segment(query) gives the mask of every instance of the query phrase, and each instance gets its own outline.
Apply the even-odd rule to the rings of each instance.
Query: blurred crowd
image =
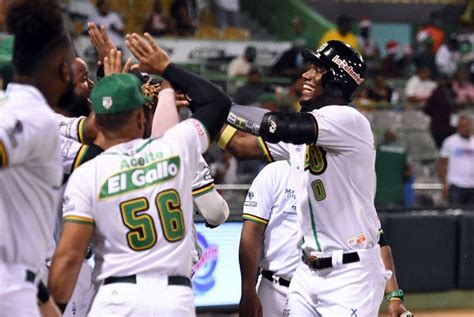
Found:
[[[291,21],[291,47],[282,53],[274,65],[264,67],[258,64],[259,50],[250,44],[225,65],[225,81],[219,82],[237,104],[260,107],[274,111],[292,112],[300,110],[299,101],[303,87],[302,75],[306,66],[301,55],[302,49],[319,47],[323,43],[332,39],[344,41],[358,50],[365,59],[368,67],[367,83],[359,93],[353,105],[366,114],[370,120],[372,112],[381,110],[402,111],[407,109],[426,114],[430,119],[427,131],[431,136],[437,151],[441,149],[445,140],[457,132],[460,115],[465,112],[474,113],[474,24],[461,18],[456,26],[444,26],[441,12],[433,12],[426,21],[417,27],[410,44],[401,45],[397,40],[389,39],[381,43],[373,36],[374,23],[368,18],[357,21],[346,15],[341,15],[336,19],[334,28],[328,30],[316,44],[301,17],[295,16]],[[172,0],[134,1],[135,12],[130,12],[121,7],[123,1],[91,0],[71,0],[65,2],[64,13],[69,23],[69,31],[74,36],[84,35],[89,21],[104,26],[116,47],[123,47],[123,34],[130,31],[148,32],[156,37],[177,37],[210,38],[245,40],[250,38],[249,31],[242,27],[239,0]],[[410,152],[399,138],[396,127],[388,125],[382,131],[375,131],[378,142],[379,157],[385,157],[397,167],[393,175],[382,177],[387,183],[379,182],[380,186],[399,190],[387,190],[387,197],[379,198],[380,206],[411,206],[415,204],[411,187],[416,175],[409,163]],[[238,162],[230,155],[215,148],[207,153],[207,159],[216,183],[239,184],[249,183],[266,163],[257,161]],[[379,164],[380,173],[386,169],[386,164]],[[399,158],[390,157],[398,152]],[[394,152],[395,143],[400,148]],[[444,178],[440,176],[438,180],[442,183]]]

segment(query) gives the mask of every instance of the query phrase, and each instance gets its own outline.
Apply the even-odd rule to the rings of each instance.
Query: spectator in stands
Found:
[[[447,42],[442,44],[438,50],[435,56],[435,62],[437,69],[438,73],[442,75],[453,76],[456,72],[459,67],[461,60],[461,56],[458,50],[458,45],[456,35],[452,34],[447,41]]]
[[[385,131],[382,142],[377,148],[375,165],[377,178],[377,187],[375,201],[378,208],[383,208],[400,207],[405,206],[404,187],[405,183],[411,181],[412,175],[411,167],[408,163],[406,147],[399,143],[397,135],[393,130],[389,129]]]
[[[306,27],[304,22],[300,17],[296,16],[292,18],[291,25],[292,31],[293,33],[291,37],[295,42],[298,41],[306,48],[312,46],[315,42],[314,36],[314,32],[310,32],[306,30]]]
[[[147,32],[154,36],[162,36],[168,34],[170,31],[170,22],[168,18],[163,14],[162,7],[162,0],[154,0],[153,5],[153,11],[146,21],[143,28],[143,32]]]
[[[424,111],[431,118],[430,125],[430,132],[438,148],[440,148],[444,140],[449,136],[455,132],[455,130],[451,125],[451,116],[455,110],[454,96],[451,89],[451,80],[445,76],[440,78],[438,86],[433,92],[431,96],[427,101]]]
[[[257,52],[255,46],[248,46],[245,50],[242,55],[235,58],[231,61],[228,67],[227,74],[230,77],[243,76],[247,76],[257,56]]]
[[[414,52],[412,46],[408,44],[406,44],[403,49],[403,54],[400,59],[397,60],[396,64],[398,68],[398,72],[402,75],[400,76],[404,78],[409,78],[415,74],[416,70],[416,62]]]
[[[427,23],[420,28],[416,36],[418,43],[426,45],[426,48],[430,49],[432,54],[434,55],[445,41],[445,36],[444,32],[442,28],[443,22],[441,17],[443,13],[436,11],[438,12],[432,12]]]
[[[467,116],[460,116],[458,126],[457,133],[447,138],[443,143],[440,155],[438,170],[440,180],[443,186],[443,197],[446,198],[451,206],[457,206],[461,207],[474,206],[474,138],[471,132],[471,119]]]
[[[374,76],[373,80],[373,84],[369,87],[368,92],[368,97],[373,100],[379,103],[390,103],[392,97],[393,89],[388,86],[385,81],[385,75],[381,72],[377,72]]]
[[[262,81],[262,75],[260,71],[257,67],[253,66],[250,70],[247,76],[247,82],[243,86],[238,88],[235,94],[234,99],[236,103],[243,105],[249,105],[254,104],[259,102],[261,97],[265,92],[265,87]]]
[[[276,76],[286,77],[290,77],[295,80],[303,73],[305,66],[304,60],[301,52],[305,47],[303,39],[295,39],[293,43],[292,47],[284,52],[272,68],[272,73]]]
[[[384,75],[388,78],[397,78],[401,76],[401,70],[397,62],[397,55],[399,51],[399,43],[394,40],[387,41],[385,46],[386,50],[386,55],[383,60],[381,64],[381,68]]]
[[[351,18],[345,15],[340,15],[337,19],[336,23],[337,27],[329,30],[324,33],[319,43],[318,47],[324,43],[330,40],[338,40],[344,42],[348,44],[355,49],[359,50],[357,43],[357,39],[355,35],[351,32],[352,20]]]
[[[423,106],[431,95],[433,91],[437,86],[436,82],[430,80],[431,70],[427,65],[419,65],[416,72],[407,82],[405,88],[405,95],[408,101],[414,104],[419,106]]]
[[[226,27],[238,27],[240,24],[240,0],[215,0],[216,7],[217,11],[216,22],[218,28],[222,29]]]
[[[122,47],[123,41],[122,37],[124,34],[124,24],[121,17],[117,12],[111,11],[108,0],[97,0],[96,5],[97,13],[90,18],[90,22],[95,22],[99,26],[103,26],[109,35],[109,37],[113,44],[118,48]]]
[[[455,95],[455,101],[457,106],[461,108],[472,106],[474,105],[474,85],[470,82],[469,77],[469,72],[467,67],[461,67],[457,72],[453,82],[452,89]]]
[[[379,68],[380,58],[380,53],[377,42],[370,34],[372,22],[367,18],[365,18],[360,21],[358,25],[359,29],[359,33],[357,37],[357,42],[360,49],[360,54],[364,57],[367,67],[369,74],[373,73],[377,69]]]
[[[196,23],[192,18],[191,14],[196,6],[195,1],[191,0],[190,4],[187,0],[175,0],[172,4],[170,9],[170,13],[171,19],[170,23],[174,34],[185,37],[194,35],[194,32],[196,28]]]

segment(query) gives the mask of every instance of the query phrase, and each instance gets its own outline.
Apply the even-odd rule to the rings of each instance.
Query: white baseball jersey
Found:
[[[372,248],[378,244],[380,223],[374,205],[376,185],[374,139],[368,120],[357,110],[348,106],[326,106],[311,112],[317,120],[318,128],[318,137],[316,143],[308,146],[287,144],[281,142],[277,144],[266,143],[259,139],[259,144],[264,154],[270,160],[278,160],[291,158],[293,172],[291,176],[301,208],[300,223],[305,242],[304,246],[315,251],[330,252],[337,250],[351,250]]]
[[[285,160],[272,163],[266,166],[256,177],[252,183],[247,195],[243,210],[243,219],[266,225],[263,243],[263,255],[260,264],[261,269],[272,271],[279,276],[289,280],[291,279],[299,261],[298,243],[301,237],[298,231],[297,217],[298,209],[295,189],[288,182],[291,172],[291,166],[289,161]]]
[[[59,189],[62,178],[62,171],[60,157],[59,138],[52,111],[41,93],[35,88],[29,85],[9,84],[7,91],[8,99],[7,103],[0,108],[0,254],[1,261],[7,263],[21,263],[33,269],[43,268],[46,257],[47,247],[51,240],[56,213],[59,203]]]
[[[67,117],[57,113],[54,113],[55,118],[57,126],[59,127],[59,131],[60,135],[68,139],[74,140],[80,143],[85,144],[85,134],[86,120],[87,118],[83,116],[79,117]]]
[[[474,136],[470,136],[468,139],[464,138],[458,133],[457,133],[450,136],[444,140],[440,153],[440,156],[448,159],[447,174],[447,180],[449,184],[453,184],[460,187],[467,188],[474,188]]]
[[[111,147],[93,160],[82,165],[71,175],[66,189],[63,213],[65,221],[79,222],[95,225],[93,240],[96,259],[96,265],[94,275],[99,281],[109,276],[123,276],[150,271],[161,271],[165,274],[189,276],[191,269],[191,249],[192,199],[191,186],[200,154],[207,149],[209,142],[205,128],[198,120],[188,119],[170,129],[159,139],[138,139]]]

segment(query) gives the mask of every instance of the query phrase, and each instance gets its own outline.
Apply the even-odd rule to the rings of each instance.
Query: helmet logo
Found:
[[[363,83],[364,81],[363,77],[354,70],[352,66],[349,66],[347,62],[344,60],[340,59],[339,55],[337,55],[332,58],[333,62],[341,68],[359,85]]]

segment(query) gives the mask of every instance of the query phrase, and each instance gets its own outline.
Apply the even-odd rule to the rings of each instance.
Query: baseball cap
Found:
[[[142,107],[142,106],[151,101],[151,99],[143,95],[140,82],[138,78],[131,74],[113,74],[104,78],[97,82],[91,92],[92,107],[95,114],[110,114],[121,113]]]

